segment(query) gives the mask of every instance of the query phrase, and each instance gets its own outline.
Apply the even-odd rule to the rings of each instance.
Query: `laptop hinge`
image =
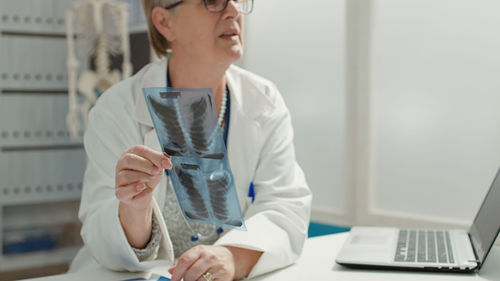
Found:
[[[476,251],[474,244],[472,240],[472,238],[469,231],[468,233],[467,231],[468,238],[469,236],[470,243],[472,247],[473,252],[475,257],[475,260],[467,260],[470,262],[475,262],[477,263],[477,267],[480,267],[481,263],[477,254]]]

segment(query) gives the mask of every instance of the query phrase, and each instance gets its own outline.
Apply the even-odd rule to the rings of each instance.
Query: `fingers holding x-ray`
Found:
[[[116,189],[115,192],[116,197],[121,201],[129,201],[135,196],[142,192],[142,191],[148,187],[145,183],[134,183],[128,185],[122,186]]]
[[[148,206],[153,194],[149,190],[154,190],[164,175],[164,169],[169,169],[172,165],[168,156],[142,145],[137,145],[129,149],[122,154],[116,166],[115,179],[115,197],[122,202],[136,209],[142,209]]]

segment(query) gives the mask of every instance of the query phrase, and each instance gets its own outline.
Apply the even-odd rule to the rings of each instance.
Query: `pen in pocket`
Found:
[[[248,193],[248,197],[252,198],[252,201],[251,202],[253,203],[255,199],[254,183],[253,181],[251,182],[250,183]]]

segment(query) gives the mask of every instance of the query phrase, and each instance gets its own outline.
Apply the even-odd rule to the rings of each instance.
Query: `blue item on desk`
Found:
[[[135,278],[123,280],[121,281],[170,281],[171,279],[166,277],[155,274],[153,274],[148,278],[147,279],[142,277],[138,278]]]

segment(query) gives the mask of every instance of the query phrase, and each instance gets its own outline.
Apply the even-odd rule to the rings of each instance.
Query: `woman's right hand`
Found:
[[[155,151],[143,145],[136,145],[123,153],[118,162],[116,168],[115,181],[116,185],[115,194],[120,202],[119,213],[120,220],[129,242],[134,248],[141,248],[145,246],[149,240],[151,232],[151,222],[152,212],[151,203],[154,190],[163,176],[163,171],[172,167],[169,156],[160,152]]]

